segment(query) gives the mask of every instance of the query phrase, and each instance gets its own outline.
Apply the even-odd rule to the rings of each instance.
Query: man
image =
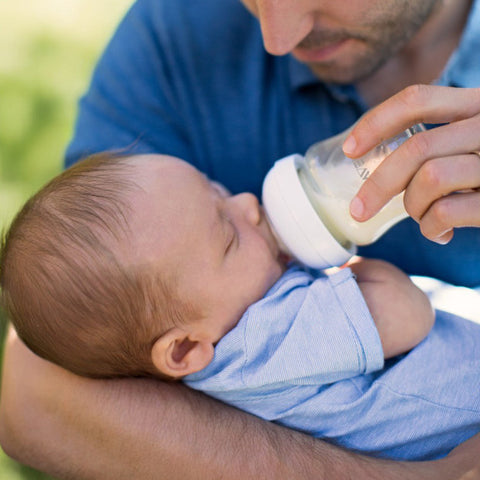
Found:
[[[480,64],[474,61],[480,44],[480,0],[243,0],[252,17],[237,0],[141,0],[135,4],[99,63],[89,91],[81,105],[76,135],[68,151],[67,164],[92,151],[128,147],[131,152],[155,151],[185,158],[233,191],[259,192],[264,174],[276,159],[296,151],[304,152],[309,145],[349,127],[369,108],[378,105],[357,124],[344,148],[354,158],[384,139],[419,121],[442,125],[416,136],[395,152],[368,180],[351,206],[353,217],[366,220],[393,195],[405,189],[405,204],[412,217],[395,227],[378,242],[361,250],[361,254],[388,259],[410,273],[429,275],[467,286],[480,285],[480,229],[461,226],[480,227],[480,136]],[[4,364],[0,428],[3,448],[12,456],[58,476],[72,478],[155,478],[182,479],[237,478],[314,479],[331,478],[441,478],[480,477],[476,458],[480,443],[478,435],[438,462],[400,463],[359,456],[219,405],[179,386],[144,380],[96,381],[78,378],[33,356],[11,333]]]

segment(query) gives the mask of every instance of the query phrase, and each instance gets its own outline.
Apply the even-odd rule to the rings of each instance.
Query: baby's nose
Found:
[[[260,209],[259,202],[256,196],[250,193],[242,193],[233,197],[237,203],[238,206],[241,210],[247,221],[252,224],[255,225],[259,224],[261,220],[261,213]]]

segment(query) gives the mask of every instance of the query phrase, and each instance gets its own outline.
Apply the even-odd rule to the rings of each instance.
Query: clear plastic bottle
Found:
[[[385,205],[377,215],[365,222],[359,223],[352,218],[349,211],[350,203],[362,184],[383,160],[387,156],[413,135],[425,129],[423,125],[418,124],[385,141],[360,158],[352,160],[344,155],[342,146],[351,129],[336,136],[315,144],[309,148],[304,157],[296,154],[277,161],[265,178],[263,189],[263,204],[272,228],[283,249],[303,263],[314,268],[325,268],[345,263],[356,251],[356,245],[365,245],[373,242],[400,220],[408,216],[403,204],[403,194],[398,195]]]

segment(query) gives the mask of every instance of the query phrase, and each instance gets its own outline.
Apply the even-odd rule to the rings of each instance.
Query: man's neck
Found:
[[[373,106],[381,102],[409,85],[422,83],[429,84],[439,77],[451,55],[458,45],[472,4],[472,0],[445,0],[440,3],[439,7],[406,46],[402,50],[371,76],[357,84],[358,90],[368,105]]]

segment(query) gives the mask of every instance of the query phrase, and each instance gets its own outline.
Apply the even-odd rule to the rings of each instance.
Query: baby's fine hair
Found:
[[[180,318],[179,303],[174,301],[174,278],[163,278],[147,265],[136,265],[126,260],[122,253],[134,244],[134,232],[129,225],[132,213],[129,198],[143,189],[133,180],[135,169],[140,167],[129,157],[120,157],[105,153],[88,157],[56,177],[29,200],[15,218],[8,232],[3,234],[0,255],[0,275],[1,303],[21,339],[36,354],[80,375],[92,377],[137,376],[149,376],[157,374],[151,361],[151,347],[162,331],[161,323]]]

